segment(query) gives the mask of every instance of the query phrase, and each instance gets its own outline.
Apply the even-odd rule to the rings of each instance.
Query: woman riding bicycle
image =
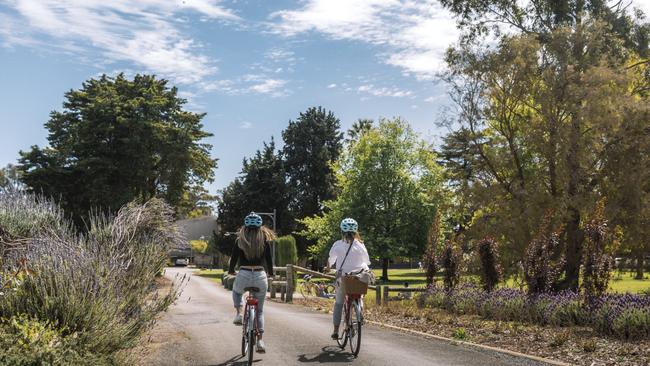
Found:
[[[368,253],[364,245],[358,232],[358,224],[353,218],[346,218],[340,223],[340,227],[342,234],[342,239],[335,242],[330,251],[326,271],[336,264],[337,273],[335,302],[333,310],[333,318],[334,330],[331,336],[333,340],[338,338],[339,329],[345,297],[345,292],[341,283],[341,277],[348,273],[369,269],[370,261]]]
[[[242,317],[241,312],[243,304],[242,297],[247,287],[255,287],[260,290],[252,295],[258,300],[258,316],[259,334],[256,346],[257,353],[265,353],[265,348],[262,338],[264,327],[264,320],[263,307],[268,284],[267,277],[263,264],[265,262],[269,275],[273,277],[273,267],[270,241],[274,241],[276,237],[274,232],[262,224],[262,218],[253,212],[245,217],[244,224],[237,232],[236,244],[232,251],[229,268],[229,274],[235,274],[235,267],[239,262],[240,270],[236,276],[232,292],[234,305],[236,313],[233,323],[237,325],[242,325]]]

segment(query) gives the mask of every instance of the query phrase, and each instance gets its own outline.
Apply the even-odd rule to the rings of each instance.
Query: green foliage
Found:
[[[275,266],[285,266],[288,264],[297,264],[298,257],[297,252],[296,241],[294,237],[290,235],[278,237],[275,244]]]
[[[1,192],[10,188],[16,188],[20,187],[20,183],[21,173],[15,165],[9,164],[5,167],[0,169],[0,192]]]
[[[211,145],[200,141],[212,135],[204,131],[201,121],[204,115],[182,110],[186,100],[178,97],[176,87],[169,88],[166,81],[147,75],[137,75],[131,80],[120,74],[115,77],[104,76],[84,82],[81,89],[66,92],[62,111],[53,111],[47,124],[49,146],[44,148],[33,146],[30,151],[21,152],[20,167],[23,182],[32,190],[60,200],[62,207],[79,222],[92,208],[114,213],[123,205],[135,199],[147,200],[156,197],[164,198],[184,215],[194,206],[195,193],[203,183],[212,180],[216,161],[210,157]]]
[[[166,294],[158,294],[153,286],[157,276],[165,265],[169,248],[180,245],[184,239],[173,224],[172,209],[161,200],[153,199],[143,204],[132,203],[124,207],[112,218],[91,215],[86,234],[80,235],[64,220],[45,230],[22,231],[30,245],[12,249],[13,254],[5,258],[4,268],[10,271],[22,270],[23,274],[14,290],[0,295],[0,317],[9,318],[22,314],[29,317],[48,321],[61,328],[64,336],[74,334],[81,347],[102,354],[111,354],[134,345],[140,335],[152,325],[157,315],[168,307],[177,295],[174,287]],[[28,222],[22,227],[35,228],[42,218],[38,215],[31,215],[30,212],[58,212],[50,202],[34,200],[22,192],[2,196],[0,200],[0,213],[12,208]],[[11,216],[0,216],[0,227],[12,226]]]
[[[453,338],[457,340],[464,341],[468,339],[469,337],[465,329],[463,328],[456,328],[453,333]]]
[[[235,235],[225,235],[226,232],[234,233],[242,226],[244,217],[251,211],[264,212],[271,212],[276,208],[277,220],[277,231],[282,232],[289,232],[292,227],[292,215],[287,208],[289,199],[285,178],[284,163],[279,153],[275,148],[275,143],[273,138],[269,144],[265,143],[262,151],[258,150],[252,158],[244,159],[241,175],[224,189],[219,200],[218,221],[221,229],[219,235],[215,239],[216,246],[220,252],[229,255],[235,243]],[[268,217],[263,217],[267,226],[271,227]]]
[[[66,330],[57,328],[50,322],[43,322],[22,315],[0,320],[0,364],[21,366],[38,365],[110,365],[116,364],[114,359],[109,355],[94,353],[79,342],[78,335],[74,333],[66,335]]]
[[[208,242],[204,240],[191,240],[190,243],[192,250],[199,253],[206,253],[206,252],[208,248]]]
[[[494,236],[504,247],[504,261],[512,272],[523,255],[546,211],[553,210],[565,228],[565,235],[560,238],[565,251],[564,286],[577,289],[584,244],[581,225],[597,201],[604,196],[608,197],[607,217],[614,226],[620,225],[627,236],[625,245],[634,249],[637,256],[647,249],[648,205],[648,179],[650,172],[647,126],[649,76],[647,59],[650,25],[640,17],[629,16],[621,6],[610,7],[603,1],[516,2],[504,1],[445,0],[441,2],[458,15],[463,34],[460,44],[447,54],[449,69],[447,77],[459,108],[458,119],[452,121],[453,131],[444,138],[441,155],[447,168],[447,177],[457,196],[453,215],[471,238]],[[495,30],[499,37],[498,47],[488,46],[483,37],[489,30]]]
[[[442,176],[430,147],[417,136],[406,122],[398,120],[383,120],[377,125],[361,135],[358,141],[349,145],[335,167],[339,194],[337,199],[326,203],[327,211],[322,215],[301,220],[306,229],[299,234],[318,241],[311,254],[324,253],[333,240],[340,236],[339,223],[343,217],[354,217],[360,224],[360,231],[372,258],[380,258],[384,269],[383,278],[387,280],[388,259],[400,256],[421,256],[426,244],[429,226],[434,217],[437,207],[444,198],[441,184]]]

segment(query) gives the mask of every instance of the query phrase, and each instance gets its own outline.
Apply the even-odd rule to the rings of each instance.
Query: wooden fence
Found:
[[[270,298],[276,298],[278,289],[283,302],[292,302],[295,290],[294,285],[294,279],[298,280],[297,274],[302,273],[311,275],[315,277],[336,280],[335,276],[315,271],[299,266],[289,264],[285,267],[274,267],[274,272],[279,273],[286,273],[286,275],[270,281]],[[403,293],[408,292],[425,292],[424,288],[393,287],[377,285],[368,285],[369,289],[375,290],[375,300],[377,305],[386,304],[389,299],[389,292],[395,292]]]

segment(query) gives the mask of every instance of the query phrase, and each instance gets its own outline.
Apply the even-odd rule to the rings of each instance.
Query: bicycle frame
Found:
[[[258,304],[258,300],[249,291],[249,295],[247,296],[244,310],[242,326],[242,357],[249,353],[249,366],[252,362],[253,356],[253,349],[255,340],[260,334],[259,330],[258,317],[259,315],[257,310]]]

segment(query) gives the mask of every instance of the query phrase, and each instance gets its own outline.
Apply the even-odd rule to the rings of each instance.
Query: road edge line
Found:
[[[457,340],[441,336],[406,328],[369,320],[365,320],[365,322],[371,324],[404,332],[418,335],[447,342],[449,343],[468,346],[505,354],[518,357],[524,358],[557,366],[574,366],[571,364],[536,356],[522,353],[505,349],[472,342],[462,341]]]

